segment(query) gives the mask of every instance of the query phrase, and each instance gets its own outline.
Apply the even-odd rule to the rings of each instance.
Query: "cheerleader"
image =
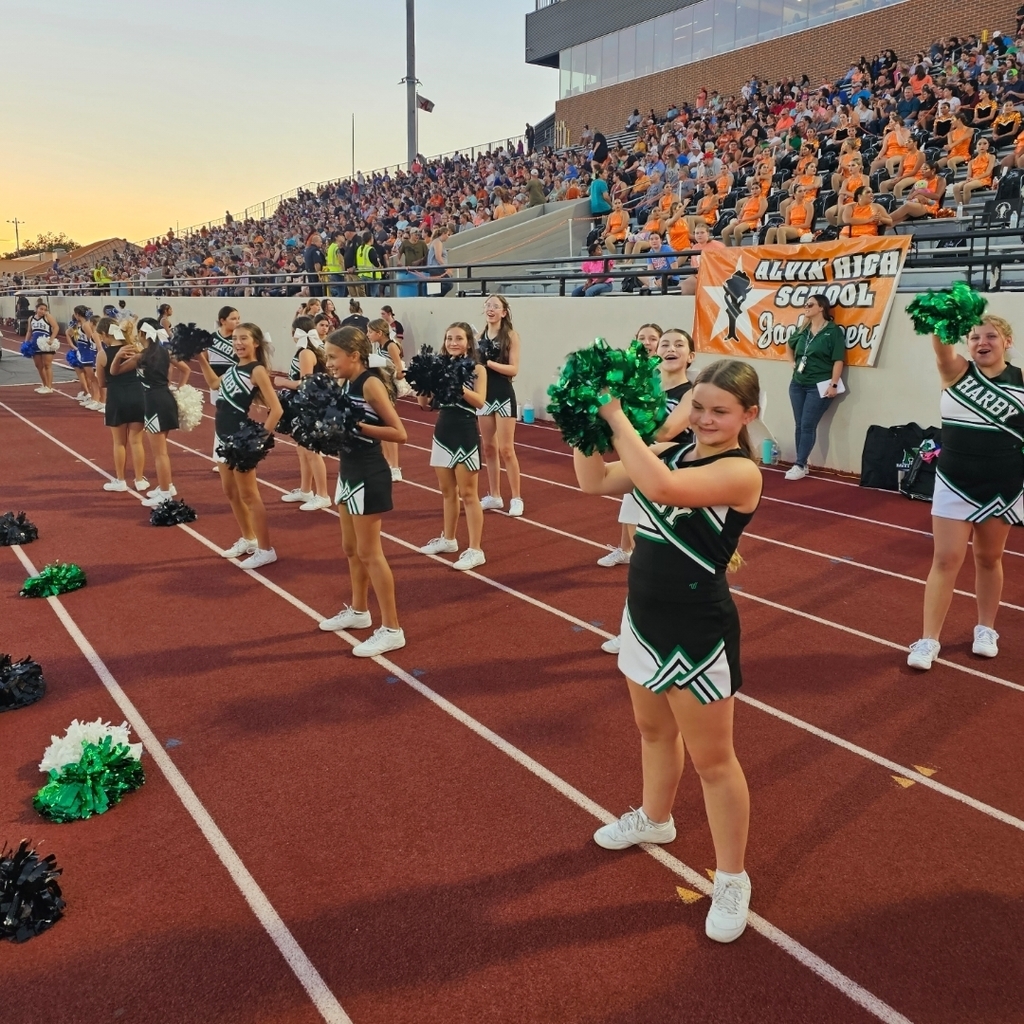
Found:
[[[609,567],[629,564],[633,546],[633,540],[636,524],[639,520],[639,510],[629,493],[623,495],[618,520],[621,525],[619,546],[597,560],[598,566]],[[640,341],[650,355],[656,355],[663,331],[657,324],[649,323],[641,326],[636,333],[636,339]]]
[[[349,448],[341,452],[338,484],[335,497],[338,508],[344,552],[348,560],[353,602],[319,625],[322,630],[365,629],[372,625],[368,599],[371,585],[380,607],[382,624],[369,638],[352,649],[355,657],[372,657],[405,647],[406,639],[398,620],[393,576],[381,546],[381,516],[392,509],[392,477],[381,449],[382,442],[405,443],[407,433],[376,370],[368,368],[372,345],[362,331],[354,327],[344,327],[329,334],[325,357],[328,373],[345,383],[346,390],[365,415]]]
[[[480,425],[490,493],[480,501],[484,510],[498,510],[504,507],[501,491],[501,463],[504,462],[511,493],[508,515],[514,517],[523,516],[524,506],[521,496],[520,469],[514,446],[514,436],[517,418],[517,402],[512,383],[519,369],[520,339],[512,324],[509,304],[502,295],[490,295],[484,303],[484,313],[487,323],[477,345],[483,354],[487,380],[486,403],[480,413]]]
[[[222,306],[217,314],[217,326],[208,355],[208,363],[218,378],[229,368],[237,364],[233,346],[233,332],[240,322],[240,314],[234,307]],[[212,471],[218,471],[217,442],[215,437],[213,453],[215,461]],[[218,400],[216,389],[211,387],[210,398],[215,405]]]
[[[734,696],[741,686],[739,618],[726,581],[726,570],[738,566],[737,541],[759,504],[762,482],[747,436],[747,426],[758,414],[759,381],[753,368],[737,360],[719,360],[702,370],[693,386],[691,420],[695,442],[648,447],[633,428],[616,399],[603,406],[601,414],[611,428],[619,462],[606,463],[600,455],[573,454],[580,489],[589,494],[633,494],[643,510],[629,575],[629,593],[622,621],[622,647],[617,664],[625,677],[641,740],[643,794],[642,807],[597,830],[593,839],[605,849],[620,850],[639,843],[670,844],[676,835],[672,811],[687,749],[701,783],[717,861],[712,904],[706,920],[706,935],[717,942],[732,942],[745,930],[751,889],[744,865],[749,819],[749,796],[744,775],[733,749]]]
[[[459,550],[456,535],[461,501],[465,511],[469,535],[469,546],[452,565],[457,570],[469,570],[484,564],[486,560],[482,548],[483,511],[478,495],[478,481],[480,465],[480,433],[477,424],[477,411],[486,404],[487,371],[479,364],[476,368],[473,388],[465,386],[462,397],[454,404],[442,405],[435,426],[430,463],[434,467],[443,496],[444,526],[442,535],[419,549],[424,554],[454,553]],[[442,358],[452,359],[467,356],[478,359],[473,328],[465,322],[455,322],[445,332]],[[430,396],[418,396],[418,402],[423,409],[430,406]]]
[[[138,363],[144,394],[144,429],[149,438],[157,473],[157,487],[151,490],[143,505],[153,507],[174,497],[177,492],[172,482],[167,442],[168,432],[179,427],[177,403],[169,387],[168,377],[172,364],[170,353],[160,342],[161,329],[157,320],[144,317],[138,324],[138,332],[143,347]]]
[[[997,656],[999,635],[994,627],[1003,585],[1002,557],[1010,526],[1024,523],[1024,377],[1020,368],[1010,364],[1006,358],[1012,341],[1012,326],[1002,318],[989,315],[971,330],[967,338],[968,360],[933,336],[933,343],[943,390],[940,402],[941,442],[932,505],[934,554],[924,593],[924,637],[911,645],[907,663],[913,668],[928,670],[940,652],[939,636],[953,595],[955,583],[970,543],[975,564],[978,623],[974,628],[973,654],[991,658]]]
[[[67,330],[67,337],[72,346],[65,358],[78,377],[83,391],[77,396],[82,407],[95,411],[104,411],[104,406],[95,371],[98,352],[92,320],[92,313],[85,305],[74,306],[72,318]]]
[[[104,490],[120,492],[128,490],[125,475],[127,448],[131,449],[135,491],[142,492],[150,487],[145,477],[145,451],[142,440],[145,418],[145,403],[142,383],[137,371],[141,351],[135,342],[135,329],[132,321],[126,320],[119,325],[113,318],[105,316],[99,320],[95,330],[101,345],[97,357],[97,376],[100,387],[106,389],[104,416],[112,435],[114,468],[116,479],[103,484]]]
[[[262,330],[255,324],[238,322],[233,329],[232,340],[234,364],[219,374],[204,351],[199,356],[200,366],[207,384],[216,395],[214,455],[224,491],[241,532],[241,538],[221,554],[226,558],[239,558],[248,555],[240,564],[242,568],[253,569],[276,562],[277,556],[271,544],[264,506],[259,491],[255,469],[247,471],[231,470],[226,465],[220,448],[248,419],[248,410],[257,396],[269,412],[264,427],[271,433],[281,418],[283,410],[273,387],[269,371],[269,354]]]
[[[59,349],[59,326],[51,314],[47,303],[43,300],[39,300],[36,305],[35,312],[28,322],[25,339],[21,347],[21,355],[32,359],[42,384],[34,390],[40,394],[54,394],[52,364],[54,356]]]
[[[389,323],[381,317],[368,323],[367,336],[373,348],[372,354],[389,361],[389,368],[394,377],[396,389],[399,387],[398,382],[404,380],[404,365],[402,347],[391,335]],[[401,482],[403,478],[400,466],[399,444],[391,442],[383,442],[382,447],[385,458],[390,468],[393,482]]]
[[[158,327],[165,334],[160,338],[162,344],[169,349],[169,337],[173,329],[173,310],[170,304],[164,303],[158,306],[156,319]],[[184,361],[171,359],[171,364],[180,376],[176,383],[169,384],[172,390],[188,385],[191,373],[191,369],[188,363]]]
[[[286,380],[277,380],[277,386],[292,391],[297,390],[303,379],[317,372],[324,372],[321,338],[313,319],[307,316],[299,316],[292,322],[292,330],[295,346]],[[322,455],[297,445],[300,473],[300,486],[281,496],[282,502],[299,504],[300,511],[314,511],[330,507],[332,503],[327,490],[326,466]]]

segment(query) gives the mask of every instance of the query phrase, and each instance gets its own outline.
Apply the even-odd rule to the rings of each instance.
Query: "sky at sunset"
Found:
[[[83,244],[113,235],[136,240],[234,212],[306,183],[348,175],[351,165],[351,115],[356,117],[356,167],[364,171],[405,160],[405,28],[405,0],[365,2],[310,0],[233,0],[126,3],[109,0],[34,0],[30,3],[0,0],[0,25],[6,54],[1,119],[7,144],[0,162],[0,252],[15,248],[12,218],[22,219],[21,239],[61,230]],[[524,21],[535,0],[417,0],[417,71],[421,93],[437,105],[431,114],[420,112],[420,150],[428,156],[516,135],[554,110],[558,72],[524,63]]]

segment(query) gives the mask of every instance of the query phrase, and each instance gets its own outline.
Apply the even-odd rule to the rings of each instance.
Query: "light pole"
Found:
[[[6,222],[14,224],[16,235],[16,252],[20,250],[20,246],[19,225],[23,225],[24,222],[15,217]]]
[[[406,0],[407,56],[407,69],[405,78],[401,81],[405,83],[407,92],[407,153],[408,165],[410,169],[415,161],[418,148],[417,129],[417,83],[415,68],[415,0]]]

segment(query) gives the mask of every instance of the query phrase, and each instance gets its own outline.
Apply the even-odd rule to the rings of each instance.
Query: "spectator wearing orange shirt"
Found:
[[[614,199],[612,212],[608,216],[605,223],[605,229],[600,240],[607,246],[626,241],[630,221],[629,216],[624,209],[621,199]]]

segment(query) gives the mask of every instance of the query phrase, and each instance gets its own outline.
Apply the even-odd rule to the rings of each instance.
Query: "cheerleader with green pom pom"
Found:
[[[642,741],[643,800],[640,807],[594,833],[599,846],[615,850],[642,843],[671,843],[675,837],[672,810],[687,748],[701,782],[717,860],[714,896],[705,931],[715,941],[732,942],[746,927],[751,885],[743,867],[749,817],[747,782],[732,747],[734,696],[741,684],[739,619],[724,573],[738,566],[737,544],[760,501],[762,482],[746,430],[758,414],[759,380],[748,363],[722,359],[701,371],[692,389],[690,423],[694,441],[653,445],[634,427],[618,399],[603,394],[599,416],[609,429],[619,461],[606,463],[599,455],[573,451],[577,478],[584,493],[607,495],[632,493],[642,510],[629,571],[628,597],[622,620],[618,668],[624,674]]]
[[[994,627],[1003,585],[1002,557],[1010,526],[1024,522],[1024,375],[1008,358],[1012,340],[1012,326],[1000,317],[984,313],[987,300],[960,283],[950,290],[919,295],[907,308],[918,333],[931,333],[941,382],[941,440],[932,505],[934,555],[925,590],[922,638],[911,645],[907,665],[927,671],[940,652],[940,635],[962,564],[971,543],[974,557],[978,616],[973,639],[973,653],[984,658],[997,656],[999,636]],[[966,334],[967,359],[953,345]]]

